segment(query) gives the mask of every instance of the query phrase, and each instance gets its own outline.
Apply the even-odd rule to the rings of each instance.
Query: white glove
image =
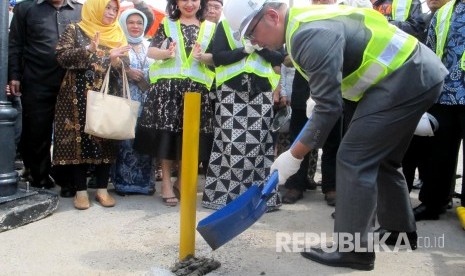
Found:
[[[260,51],[264,48],[262,46],[261,48],[258,44],[254,44],[253,47],[255,50]]]
[[[420,119],[416,128],[414,134],[420,136],[434,136],[434,132],[438,129],[439,125],[436,119],[430,114],[426,112],[425,112]]]
[[[248,54],[250,54],[254,52],[255,50],[254,45],[250,42],[251,41],[246,39],[244,43],[244,52]]]
[[[311,118],[310,117],[316,104],[313,100],[309,97],[306,103],[306,112],[307,118]]]
[[[299,170],[301,162],[304,160],[302,159],[298,159],[293,156],[290,151],[291,150],[286,150],[288,151],[283,152],[274,162],[271,167],[271,172],[275,171],[276,169],[278,172],[279,180],[279,184],[284,184],[289,177],[293,175]]]

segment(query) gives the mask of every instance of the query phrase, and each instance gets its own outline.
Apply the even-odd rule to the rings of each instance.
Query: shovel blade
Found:
[[[278,173],[274,172],[263,186],[256,185],[252,185],[248,190],[224,207],[199,222],[197,229],[213,250],[218,248],[244,231],[257,221],[267,211],[267,202],[272,195],[272,191],[275,189],[278,182]]]
[[[198,223],[197,230],[214,251],[244,231],[257,221],[267,210],[267,202],[271,196],[279,181],[278,171],[274,171],[270,176],[267,182],[263,186],[253,185],[245,192],[234,200],[221,209],[209,215]],[[311,119],[310,117],[303,129],[296,138],[291,148],[299,141],[303,134],[305,129],[309,126]]]
[[[197,230],[214,251],[244,231],[260,218],[266,210],[266,200],[264,204],[259,204],[261,201],[261,187],[257,185],[252,185],[248,190],[224,207],[213,213],[199,222],[197,228]],[[264,205],[260,208],[256,208],[260,205]]]

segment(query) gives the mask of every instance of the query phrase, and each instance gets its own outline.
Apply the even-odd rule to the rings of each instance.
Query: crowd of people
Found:
[[[465,135],[465,60],[462,47],[465,37],[462,29],[465,7],[462,1],[426,0],[431,13],[423,14],[419,0],[349,0],[337,5],[335,0],[309,2],[309,9],[289,9],[280,1],[252,0],[228,1],[223,8],[223,0],[168,0],[165,15],[152,37],[147,34],[155,19],[152,10],[143,0],[23,0],[13,8],[10,28],[7,96],[18,111],[15,141],[32,187],[49,189],[59,184],[61,197],[74,197],[74,208],[81,210],[90,208],[88,176],[93,176],[96,202],[105,207],[113,207],[117,202],[107,189],[110,181],[118,195],[155,194],[156,180],[161,180],[160,196],[166,206],[177,206],[179,199],[184,97],[186,92],[199,92],[201,99],[199,161],[206,177],[201,206],[220,210],[254,184],[262,185],[273,170],[278,170],[279,182],[287,189],[282,197],[277,188],[268,202],[268,211],[277,210],[282,203],[292,204],[303,198],[305,189],[315,190],[318,184],[313,180],[319,149],[321,149],[322,192],[328,205],[335,206],[335,232],[361,233],[364,238],[376,216],[381,227],[380,233],[407,233],[413,242],[416,238],[415,220],[437,220],[446,209],[454,192],[459,146]],[[128,76],[131,99],[140,103],[135,139],[121,141],[96,137],[85,132],[87,90],[99,91],[109,70],[109,94],[122,96],[123,74]],[[315,250],[303,256],[322,263],[364,269],[373,268],[374,255],[331,255]],[[284,106],[292,107],[288,137],[282,140],[271,128],[275,112]],[[413,136],[418,120],[426,112],[438,125],[431,136]],[[417,169],[423,186],[420,191],[421,205],[412,209],[409,196]],[[311,116],[311,122],[303,131],[303,137],[289,150],[290,145]],[[122,11],[123,1],[132,5]],[[276,144],[283,142],[280,151],[276,153]],[[156,178],[160,166],[162,179]]]

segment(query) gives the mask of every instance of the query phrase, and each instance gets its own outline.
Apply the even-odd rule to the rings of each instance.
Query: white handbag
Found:
[[[123,63],[122,71],[123,77],[123,97],[120,97],[108,94],[108,89],[111,66],[109,67],[105,77],[100,91],[96,91],[88,90],[87,95],[86,120],[84,132],[94,136],[108,139],[121,140],[131,139],[135,138],[135,130],[140,104],[139,102],[131,100],[129,86]]]

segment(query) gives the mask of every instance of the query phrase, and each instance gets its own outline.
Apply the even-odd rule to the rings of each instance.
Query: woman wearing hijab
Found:
[[[150,43],[144,37],[144,31],[148,22],[146,16],[138,10],[134,9],[128,9],[123,12],[119,19],[119,23],[125,34],[128,42],[131,47],[129,51],[129,66],[126,70],[129,82],[130,93],[132,100],[144,103],[149,87],[148,78],[148,72],[149,66],[154,60],[147,58],[147,50]],[[121,142],[117,159],[114,169],[113,182],[116,191],[119,195],[136,194],[145,194],[152,195],[155,190],[155,183],[154,170],[150,156],[137,153],[133,148],[133,140],[126,140]]]
[[[162,180],[161,195],[165,204],[169,206],[175,206],[178,200],[175,196],[171,179],[171,169],[173,161],[181,159],[181,148],[183,113],[183,101],[185,92],[197,92],[201,94],[201,111],[199,160],[208,160],[213,139],[211,102],[208,94],[214,79],[214,72],[205,64],[212,64],[212,56],[203,52],[208,48],[214,33],[215,24],[204,20],[205,0],[168,0],[167,5],[167,14],[154,37],[148,51],[148,56],[158,60],[150,68],[151,91],[143,108],[136,134],[135,148],[142,152],[150,154],[161,160],[162,170]]]
[[[57,47],[57,59],[59,64],[67,70],[58,95],[56,107],[54,132],[53,165],[63,165],[70,166],[73,172],[74,184],[77,192],[74,201],[75,208],[82,210],[90,207],[87,191],[86,173],[89,165],[94,163],[97,186],[96,200],[104,207],[111,207],[115,205],[115,199],[108,194],[107,189],[111,164],[115,162],[117,154],[117,141],[100,138],[85,133],[84,129],[86,118],[86,95],[88,90],[100,91],[105,75],[111,64],[109,94],[120,94],[121,89],[117,82],[121,74],[121,60],[130,48],[127,43],[124,33],[117,21],[120,6],[118,0],[87,0],[82,7],[82,20],[76,24],[70,24],[60,38]]]

